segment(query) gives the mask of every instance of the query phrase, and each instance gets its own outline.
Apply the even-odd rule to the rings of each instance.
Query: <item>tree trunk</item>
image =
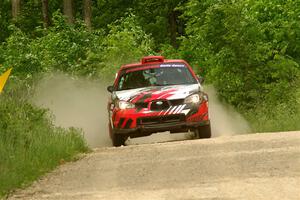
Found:
[[[90,0],[83,0],[84,2],[83,1],[84,5],[84,20],[86,25],[89,30],[93,29],[92,28],[91,20],[92,14],[92,1]]]
[[[18,16],[20,12],[21,8],[21,0],[11,0],[12,6],[12,15],[13,19],[16,19]]]
[[[73,7],[73,0],[64,0],[64,15],[66,16],[67,20],[68,23],[70,24],[74,24],[74,20]]]
[[[44,28],[48,28],[50,24],[49,11],[49,9],[48,0],[42,0],[42,6],[43,20]]]
[[[177,15],[176,11],[171,11],[169,15],[169,19],[170,31],[170,37],[172,46],[176,48],[178,47],[177,40]]]

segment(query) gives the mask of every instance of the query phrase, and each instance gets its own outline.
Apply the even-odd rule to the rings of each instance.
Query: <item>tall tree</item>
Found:
[[[89,30],[91,30],[92,26],[91,22],[92,12],[92,1],[90,0],[83,0],[84,8],[84,20],[86,25]]]
[[[95,29],[98,28],[102,28],[107,29],[107,24],[110,24],[120,18],[125,16],[127,12],[130,8],[134,8],[134,5],[135,1],[141,1],[139,0],[99,0],[95,1],[95,0],[93,2],[93,19],[94,23],[93,25]]]
[[[64,14],[67,18],[67,22],[71,24],[74,24],[74,19],[73,4],[73,0],[66,0],[62,1],[64,2]]]
[[[0,43],[2,43],[9,35],[9,28],[8,28],[10,23],[11,13],[11,1],[9,0],[1,0],[0,3],[0,37]]]
[[[177,18],[178,20],[177,12],[173,10],[170,10],[169,13],[169,22],[170,38],[172,46],[176,48],[178,47],[177,38],[178,27],[177,26]]]
[[[13,19],[16,19],[19,13],[20,13],[21,7],[21,0],[13,0],[11,1],[12,5],[12,15]]]
[[[135,14],[139,17],[140,22],[143,26],[144,30],[152,35],[155,40],[157,45],[163,44],[167,42],[176,48],[180,45],[178,44],[177,37],[183,35],[184,23],[184,19],[180,17],[182,11],[178,8],[183,5],[188,1],[186,0],[166,0],[162,1],[152,0],[144,0],[142,1],[136,0],[136,3],[134,5],[134,10]]]
[[[49,7],[48,0],[42,0],[42,7],[43,19],[43,23],[45,28],[48,28],[50,24],[49,9]]]

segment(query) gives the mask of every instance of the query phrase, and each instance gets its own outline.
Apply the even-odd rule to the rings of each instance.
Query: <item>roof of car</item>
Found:
[[[147,65],[159,64],[166,63],[183,63],[187,64],[186,61],[185,61],[181,59],[166,59],[162,56],[146,56],[148,57],[143,57],[140,62],[136,63],[127,64],[122,66],[121,65],[121,70],[126,69],[142,66]]]

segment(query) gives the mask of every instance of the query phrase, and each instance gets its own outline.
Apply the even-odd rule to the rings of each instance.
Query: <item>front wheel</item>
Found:
[[[113,133],[112,136],[112,142],[113,146],[118,147],[126,144],[125,143],[125,142],[127,138],[125,136]]]
[[[210,124],[208,125],[206,125],[198,127],[195,131],[195,134],[196,138],[200,139],[207,138],[211,138],[211,128]]]

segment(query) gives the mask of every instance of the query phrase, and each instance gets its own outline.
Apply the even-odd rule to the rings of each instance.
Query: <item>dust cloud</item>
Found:
[[[45,76],[39,83],[34,96],[32,100],[34,104],[44,108],[48,108],[54,116],[54,124],[65,128],[72,127],[81,128],[84,133],[84,137],[91,148],[111,146],[111,143],[108,132],[108,119],[106,107],[109,93],[107,92],[104,84],[99,81],[91,81],[83,78],[75,79],[69,76],[62,74],[50,74],[52,75]],[[245,119],[231,107],[220,102],[217,97],[216,90],[211,86],[207,86],[203,89],[209,94],[209,112],[211,121],[212,133],[213,137],[225,136],[248,133],[251,131],[248,124]],[[134,144],[151,143],[187,139],[191,139],[194,133],[169,134],[169,132],[164,132],[141,138],[132,139],[128,139],[127,144]]]
[[[44,108],[48,108],[54,116],[54,124],[65,128],[72,127],[80,128],[83,130],[85,138],[90,147],[94,148],[96,147],[111,146],[107,125],[108,119],[106,105],[107,107],[108,92],[106,91],[105,84],[103,84],[99,81],[90,81],[83,78],[75,79],[62,74],[50,74],[52,75],[45,76],[39,83],[34,96],[32,100],[34,104]]]
[[[247,121],[237,112],[229,105],[227,105],[219,100],[217,96],[217,92],[213,86],[209,85],[210,86],[205,86],[204,90],[208,93],[209,99],[209,114],[211,122],[212,133],[212,137],[226,136],[250,133],[251,131],[250,127]]]

